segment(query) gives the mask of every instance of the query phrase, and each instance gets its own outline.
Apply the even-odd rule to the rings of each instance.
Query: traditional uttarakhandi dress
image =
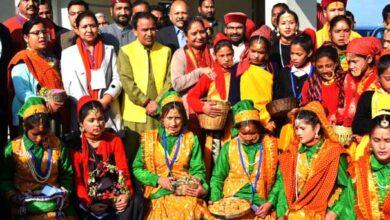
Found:
[[[42,190],[45,185],[51,185],[60,188],[62,187],[66,189],[68,195],[59,193],[57,196],[59,200],[46,200],[49,198],[42,196],[40,200],[35,197],[33,202],[28,202],[22,207],[17,210],[13,209],[12,212],[15,217],[21,214],[29,219],[54,219],[60,215],[71,216],[75,216],[74,210],[71,207],[64,204],[58,204],[58,201],[65,201],[60,197],[68,196],[72,191],[73,187],[72,182],[73,170],[67,152],[66,147],[62,144],[58,138],[53,135],[49,135],[47,140],[43,146],[39,146],[35,144],[24,133],[24,135],[12,141],[6,146],[4,156],[3,170],[0,175],[1,179],[0,189],[9,198],[14,191],[25,192],[38,190]]]
[[[356,203],[355,208],[358,219],[373,220],[381,220],[390,219],[390,196],[389,192],[390,186],[390,163],[383,164],[378,161],[373,154],[366,153],[366,154],[358,159],[359,160],[353,162],[353,166],[352,175],[354,180],[356,192]]]
[[[159,129],[146,131],[141,138],[141,146],[133,163],[134,175],[141,184],[145,186],[144,196],[151,199],[151,206],[145,219],[211,219],[212,217],[209,213],[204,200],[195,197],[187,196],[177,196],[170,191],[162,188],[158,185],[158,180],[160,176],[166,177],[171,176],[176,179],[183,176],[194,176],[200,179],[203,188],[208,191],[208,186],[205,179],[205,166],[202,157],[201,149],[198,139],[192,132],[184,130],[178,135],[166,135],[164,128],[160,127]]]
[[[325,137],[313,146],[309,147],[298,143],[298,139],[293,139],[289,148],[284,151],[279,157],[280,169],[278,172],[277,179],[271,193],[279,196],[275,203],[271,200],[269,201],[275,205],[278,217],[285,216],[289,219],[307,219],[320,220],[325,219],[326,212],[329,211],[336,213],[339,219],[355,219],[355,214],[353,208],[354,195],[351,181],[347,174],[347,162],[344,156],[345,151],[342,146],[338,143],[334,133],[326,118],[323,108],[319,102],[312,102],[301,109],[314,111],[320,119],[322,128],[325,130]]]
[[[262,138],[261,143],[253,144],[243,144],[238,137],[234,138],[223,146],[220,153],[216,164],[214,168],[210,184],[211,188],[211,194],[210,199],[213,201],[217,201],[225,197],[235,197],[244,199],[259,207],[269,199],[270,199],[270,192],[274,183],[277,169],[277,139],[267,135]],[[266,219],[275,219],[275,214],[266,217]],[[275,194],[272,200],[277,199]],[[251,213],[250,218],[255,218]]]

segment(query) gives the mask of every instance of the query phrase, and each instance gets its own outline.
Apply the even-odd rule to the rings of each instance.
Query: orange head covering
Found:
[[[336,2],[340,2],[344,4],[344,6],[345,8],[347,4],[347,0],[322,0],[321,3],[322,10],[323,9],[325,10],[327,8],[329,4]]]
[[[248,19],[247,15],[241,12],[233,12],[225,14],[224,19],[225,25],[226,25],[232,22],[236,22],[240,23],[244,25],[246,25],[247,17]]]
[[[372,56],[377,60],[382,51],[382,47],[381,43],[379,39],[375,37],[361,37],[363,38],[358,38],[354,39],[349,43],[345,52],[350,53],[365,56],[371,55]]]
[[[316,101],[315,101],[307,103],[305,106],[304,106],[298,109],[300,110],[304,110],[311,111],[315,113],[319,119],[324,132],[325,138],[327,138],[334,142],[339,142],[337,137],[331,125],[328,120],[323,107],[320,102]],[[295,117],[294,120],[295,122]]]
[[[227,36],[222,33],[218,33],[215,37],[213,43],[213,47],[215,47],[219,42],[224,41],[228,41],[230,42],[229,38],[227,38]]]

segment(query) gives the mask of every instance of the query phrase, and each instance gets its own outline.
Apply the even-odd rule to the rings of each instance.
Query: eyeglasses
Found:
[[[47,31],[45,30],[41,30],[37,31],[30,32],[28,33],[34,35],[39,36],[41,33],[43,36],[47,36]]]

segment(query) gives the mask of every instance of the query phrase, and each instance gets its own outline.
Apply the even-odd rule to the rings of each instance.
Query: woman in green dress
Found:
[[[138,181],[145,187],[144,196],[152,201],[146,219],[211,219],[206,204],[202,198],[206,196],[209,188],[206,182],[205,167],[198,138],[184,127],[187,120],[183,103],[177,92],[173,91],[169,91],[164,94],[159,103],[159,109],[161,124],[158,129],[144,132],[141,139],[141,144],[133,164],[133,172]],[[179,184],[180,180],[185,181],[185,177],[191,183],[183,188]]]
[[[348,164],[345,156],[346,152],[339,142],[331,126],[328,121],[323,107],[319,101],[310,102],[296,111],[291,118],[294,123],[295,137],[290,141],[289,148],[279,155],[279,168],[275,184],[272,189],[270,198],[277,196],[277,200],[269,200],[267,207],[271,204],[276,208],[277,217],[287,217],[287,219],[307,220],[356,219],[353,207],[354,201],[354,195],[352,182],[347,173]]]
[[[260,122],[260,113],[254,106],[252,100],[241,100],[232,107],[234,115],[235,126],[232,132],[233,139],[225,144],[222,148],[213,171],[210,184],[211,188],[211,201],[214,202],[227,197],[236,197],[250,201],[253,212],[245,217],[256,219],[274,219],[276,214],[270,213],[266,207],[262,205],[270,199],[275,200],[276,196],[270,198],[269,194],[274,183],[277,169],[277,139],[265,133],[265,129]]]
[[[355,208],[358,219],[379,220],[390,219],[390,156],[390,111],[384,111],[372,120],[373,128],[370,134],[370,140],[367,145],[365,154],[351,164],[353,164],[352,175],[354,179],[356,194],[356,201]]]
[[[73,171],[66,147],[61,142],[57,137],[49,133],[49,119],[48,112],[43,99],[36,97],[30,97],[23,105],[17,114],[23,119],[23,135],[9,142],[5,149],[3,156],[2,171],[0,175],[0,190],[5,196],[11,207],[13,219],[55,219],[61,217],[70,219],[75,218],[75,213],[72,207],[69,203],[69,196],[73,190],[72,181]]]

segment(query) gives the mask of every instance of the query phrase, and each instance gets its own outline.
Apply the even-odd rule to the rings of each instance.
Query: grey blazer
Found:
[[[79,129],[76,109],[78,100],[85,95],[89,95],[87,83],[86,71],[80,54],[76,45],[74,45],[62,51],[61,66],[61,72],[64,88],[71,101],[71,127],[72,131]],[[122,85],[120,81],[116,63],[116,56],[113,45],[104,45],[104,57],[101,66],[101,70],[103,71],[105,80],[105,88],[99,90],[99,98],[102,98],[106,94],[111,95],[115,100],[105,114],[106,120],[106,127],[111,128],[118,132],[122,130],[122,122],[118,98],[122,89]]]

